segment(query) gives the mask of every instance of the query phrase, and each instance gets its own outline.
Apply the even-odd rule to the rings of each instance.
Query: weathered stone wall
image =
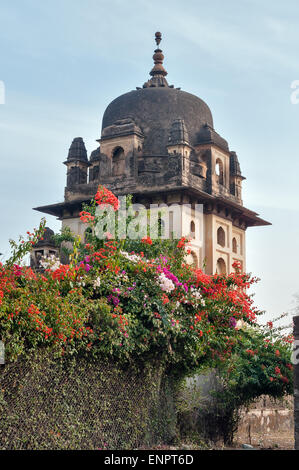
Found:
[[[195,376],[186,380],[185,387],[181,389],[178,401],[178,427],[182,437],[198,434],[203,438],[216,442],[232,437],[229,430],[234,429],[234,421],[230,420],[230,414],[225,403],[220,403],[221,385],[214,370],[205,375]],[[242,409],[237,432],[234,431],[234,440],[250,444],[265,441],[265,443],[272,440],[283,446],[287,445],[287,448],[294,448],[294,401],[293,396],[288,396],[282,399],[274,399],[268,396],[262,396],[249,407]],[[220,392],[218,396],[214,392]]]
[[[247,410],[242,411],[241,419],[238,430],[238,434],[244,435],[249,437],[253,434],[269,434],[277,432],[293,433],[294,426],[293,409],[293,397],[289,397],[281,400],[274,400],[265,396],[257,401]]]
[[[295,429],[295,449],[299,451],[299,364],[294,361],[295,365],[294,366],[294,409]],[[299,316],[295,316],[297,317],[294,317],[294,333],[295,345],[299,343],[296,343],[296,341],[299,342]],[[299,351],[298,351],[294,354],[294,358],[297,356],[299,359]]]

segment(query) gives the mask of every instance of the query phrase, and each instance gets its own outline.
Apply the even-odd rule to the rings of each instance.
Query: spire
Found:
[[[83,139],[80,137],[74,139],[69,150],[68,157],[67,161],[81,161],[86,162],[88,161],[86,148]]]
[[[236,152],[232,151],[230,153],[230,172],[232,176],[236,176],[242,178],[242,179],[246,179],[246,178],[242,176],[242,175],[238,158]]]
[[[156,87],[169,87],[167,80],[164,78],[168,75],[163,65],[164,56],[162,51],[159,47],[160,43],[162,39],[162,34],[159,32],[155,32],[155,39],[157,46],[157,48],[154,52],[153,58],[154,62],[154,66],[151,71],[150,74],[152,78],[146,82],[143,86],[143,88]]]
[[[153,68],[150,73],[151,77],[152,76],[160,75],[164,77],[167,75],[167,71],[164,69],[163,64],[164,56],[161,49],[160,50],[159,45],[162,39],[162,34],[158,31],[155,35],[155,40],[158,47],[155,51],[155,53],[153,57],[154,63],[155,64]]]
[[[174,120],[172,124],[170,129],[169,140],[169,145],[173,145],[184,144],[190,145],[189,142],[189,138],[187,129],[184,120],[180,118]]]

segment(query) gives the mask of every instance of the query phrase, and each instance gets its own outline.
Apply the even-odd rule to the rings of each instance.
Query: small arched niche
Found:
[[[195,238],[196,233],[195,235],[196,228],[195,223],[193,220],[192,220],[190,224],[190,236],[193,238]]]
[[[163,220],[162,215],[163,214],[159,213],[158,218],[158,237],[165,237],[166,233],[166,228],[164,218]]]
[[[187,256],[187,257],[186,261],[188,265],[192,266],[194,268],[198,268],[198,258],[195,252],[193,251],[191,251]]]
[[[226,264],[222,257],[217,260],[216,271],[216,273],[220,275],[222,275],[226,274]]]
[[[237,254],[238,252],[238,248],[237,241],[235,237],[233,237],[232,242],[232,251]]]
[[[115,176],[122,176],[125,172],[125,157],[124,150],[123,148],[118,146],[114,150],[112,154],[112,175]]]
[[[218,180],[218,184],[224,185],[224,168],[222,160],[218,158],[216,161],[215,170],[216,175]]]
[[[217,231],[217,244],[218,244],[223,247],[225,247],[226,242],[225,238],[225,233],[224,229],[220,226]]]

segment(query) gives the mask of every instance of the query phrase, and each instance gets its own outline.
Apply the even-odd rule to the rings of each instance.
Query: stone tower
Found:
[[[103,184],[117,195],[132,194],[134,202],[144,204],[147,208],[151,204],[176,204],[180,206],[189,205],[189,210],[182,210],[178,224],[182,235],[192,236],[191,251],[188,262],[200,267],[204,265],[207,274],[231,272],[233,262],[240,261],[243,270],[246,270],[245,233],[248,227],[270,224],[242,205],[242,175],[237,154],[229,149],[228,142],[215,131],[212,114],[206,103],[198,97],[169,85],[166,79],[167,73],[163,65],[164,57],[159,46],[162,38],[161,33],[156,33],[157,48],[153,56],[154,66],[150,73],[151,77],[144,85],[115,99],[107,108],[103,117],[101,137],[98,148],[92,152],[89,161],[82,137],[74,139],[67,158],[67,180],[64,202],[35,209],[58,217],[64,226],[69,226],[74,232],[83,236],[85,228],[79,217],[82,205],[93,197],[99,184]],[[202,218],[197,219],[195,209],[200,204],[203,208]]]
[[[47,257],[51,256],[58,257],[59,255],[59,250],[57,247],[53,238],[54,232],[48,227],[46,227],[44,234],[42,239],[38,241],[38,243],[34,245],[30,255],[30,264],[31,268],[35,268],[36,269],[41,267],[40,262],[43,257]]]

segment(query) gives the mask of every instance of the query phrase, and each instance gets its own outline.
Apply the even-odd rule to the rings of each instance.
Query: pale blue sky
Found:
[[[242,170],[247,179],[244,185],[244,204],[274,224],[270,227],[252,228],[247,231],[247,269],[263,279],[256,289],[256,302],[270,317],[291,309],[293,294],[298,292],[299,224],[298,193],[299,157],[298,153],[299,105],[293,105],[290,100],[292,80],[299,79],[298,51],[299,47],[299,3],[295,0],[276,2],[265,0],[187,0],[183,1],[107,0],[0,0],[0,78],[6,85],[6,105],[0,105],[0,195],[2,206],[0,237],[0,252],[8,254],[8,238],[15,238],[38,224],[40,217],[31,207],[63,201],[66,168],[62,165],[73,137],[82,136],[89,152],[96,148],[95,140],[100,137],[101,119],[105,108],[112,99],[144,83],[152,66],[155,30],[163,33],[162,45],[169,82],[204,99],[213,111],[215,128],[229,143],[231,149],[238,153]],[[47,224],[58,231],[60,223],[48,215]]]

